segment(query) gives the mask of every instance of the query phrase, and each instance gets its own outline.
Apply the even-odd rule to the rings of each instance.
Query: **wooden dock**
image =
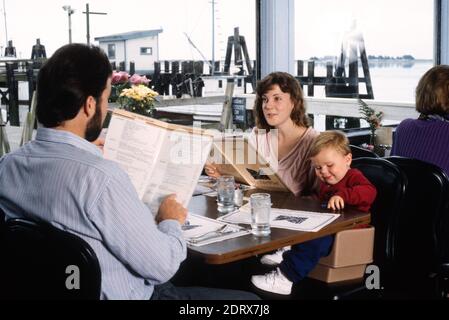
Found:
[[[31,100],[36,87],[37,74],[44,60],[40,59],[36,60],[27,60],[12,59],[8,60],[0,60],[0,92],[2,103],[8,106],[8,120],[12,126],[20,126],[19,105],[28,105],[28,111],[31,107]],[[19,82],[28,82],[28,100],[19,100]]]

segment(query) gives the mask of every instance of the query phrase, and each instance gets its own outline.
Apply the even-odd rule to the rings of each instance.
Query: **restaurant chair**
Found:
[[[420,160],[402,157],[389,157],[388,160],[396,164],[406,174],[408,183],[405,195],[404,208],[398,216],[392,231],[392,276],[395,280],[385,287],[385,295],[404,298],[441,298],[446,290],[447,284],[443,284],[448,273],[445,267],[449,262],[449,226],[448,222],[449,210],[449,179],[445,172],[437,166]]]
[[[0,209],[0,235],[1,235],[4,229],[5,223],[5,215],[2,209]]]
[[[377,196],[371,208],[371,223],[375,228],[374,263],[380,266],[384,266],[391,257],[391,234],[393,226],[397,216],[403,208],[407,182],[407,177],[401,169],[390,161],[380,158],[362,158],[353,160],[351,167],[360,170],[364,175],[377,189]]]
[[[436,292],[440,294],[439,298],[445,299],[448,300],[449,298],[449,263],[447,262],[440,264],[439,267],[437,277],[437,285]]]
[[[1,208],[0,210],[0,226],[4,226],[5,218],[5,214]]]
[[[1,245],[0,281],[0,299],[13,300],[95,300],[100,298],[101,286],[101,273],[98,259],[89,244],[82,239],[75,235],[57,228],[45,223],[29,221],[21,219],[11,219],[6,222],[4,231],[1,235],[0,241]]]
[[[437,291],[440,295],[439,297],[446,299],[449,299],[449,260],[448,255],[449,239],[449,203],[448,203],[446,207],[444,216],[442,220],[441,227],[441,232],[438,234],[444,235],[446,240],[441,243],[445,246],[443,249],[443,253],[444,255],[442,260],[445,260],[438,265],[437,282]],[[448,197],[448,202],[449,202],[449,195]]]
[[[372,158],[379,158],[379,157],[376,153],[372,151],[358,146],[352,145],[350,145],[352,156],[353,159],[365,157]]]
[[[352,161],[352,167],[361,171],[365,176],[377,189],[377,196],[371,208],[371,223],[375,228],[373,259],[373,264],[379,268],[381,286],[390,269],[389,262],[392,252],[391,241],[393,224],[395,223],[396,217],[403,208],[407,180],[405,175],[400,168],[391,162],[381,158],[359,158]],[[350,299],[374,299],[381,298],[383,294],[382,288],[378,289],[367,290],[365,280],[368,275],[365,274],[365,278],[332,283],[327,283],[313,279],[307,278],[303,280],[293,288],[294,297],[301,299],[329,299],[333,300]]]

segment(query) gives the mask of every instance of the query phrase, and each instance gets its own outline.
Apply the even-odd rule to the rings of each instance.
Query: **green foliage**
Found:
[[[359,98],[358,100],[359,106],[359,110],[361,114],[363,119],[368,123],[370,128],[372,139],[374,137],[376,129],[380,127],[381,126],[381,122],[384,115],[385,114],[381,111],[376,112],[376,110],[368,106],[364,101]]]

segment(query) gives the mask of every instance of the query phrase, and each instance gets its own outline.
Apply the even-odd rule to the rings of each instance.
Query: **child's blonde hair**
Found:
[[[346,155],[352,152],[349,146],[349,140],[343,132],[339,131],[326,131],[321,133],[315,139],[311,146],[310,153],[310,157],[314,157],[325,148],[331,148],[336,150],[343,155]]]

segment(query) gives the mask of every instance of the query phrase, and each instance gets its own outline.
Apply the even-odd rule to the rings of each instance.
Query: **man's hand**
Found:
[[[94,141],[92,143],[98,147],[99,147],[102,152],[103,152],[103,148],[105,143],[105,139],[100,137],[98,138]]]
[[[218,169],[215,165],[214,163],[206,163],[205,167],[205,171],[208,176],[216,178],[219,178],[221,175]]]
[[[92,143],[98,147],[99,147],[102,152],[103,152],[104,148],[105,140],[107,132],[107,129],[103,128],[98,138],[94,141]]]
[[[344,209],[344,200],[342,197],[338,196],[334,196],[330,198],[327,208],[329,209],[336,210],[340,210]]]
[[[187,209],[182,206],[176,199],[176,195],[172,194],[164,199],[160,205],[158,213],[156,217],[156,222],[158,223],[164,220],[170,219],[178,221],[182,226],[186,219],[187,213]]]

